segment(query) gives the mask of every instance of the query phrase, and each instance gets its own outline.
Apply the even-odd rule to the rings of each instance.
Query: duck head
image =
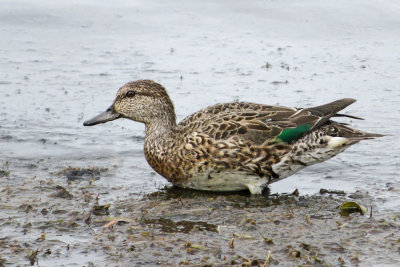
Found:
[[[92,126],[97,124],[104,123],[121,118],[125,118],[144,123],[145,123],[146,125],[156,123],[176,125],[176,117],[173,105],[164,87],[154,81],[148,80],[139,80],[137,81],[129,82],[120,88],[112,105],[104,112],[88,120],[83,123],[84,126]]]

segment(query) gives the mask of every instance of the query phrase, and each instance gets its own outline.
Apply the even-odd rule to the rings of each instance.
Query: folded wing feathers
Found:
[[[314,130],[326,123],[331,117],[338,116],[361,119],[350,115],[338,114],[338,112],[357,100],[350,98],[345,98],[324,105],[308,108],[300,109],[277,106],[260,105],[252,103],[240,102],[220,104],[206,108],[190,116],[180,123],[183,126],[187,126],[193,129],[200,128],[211,136],[216,135],[221,138],[225,139],[232,135],[240,134],[251,135],[253,140],[258,135],[266,141],[265,138],[273,140],[283,134],[288,134],[295,133],[292,129],[299,129],[300,135],[298,132],[291,138],[285,138],[292,141],[302,137],[306,133]],[[213,129],[208,129],[211,123],[205,123],[206,121],[211,122],[217,127]],[[235,124],[237,129],[230,129]],[[283,133],[286,129],[291,130],[287,133]],[[199,118],[202,122],[197,121]]]

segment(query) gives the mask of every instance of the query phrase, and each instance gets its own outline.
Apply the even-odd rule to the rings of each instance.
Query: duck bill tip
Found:
[[[114,107],[112,106],[109,108],[104,112],[103,112],[96,116],[90,119],[85,121],[83,124],[85,126],[93,126],[98,124],[105,123],[110,121],[115,120],[121,117],[121,115],[115,111]]]

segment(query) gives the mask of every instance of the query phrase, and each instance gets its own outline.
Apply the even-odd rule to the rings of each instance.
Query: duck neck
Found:
[[[144,151],[145,157],[147,161],[154,170],[161,175],[165,177],[170,177],[170,173],[165,169],[169,167],[168,161],[173,158],[173,149],[176,145],[176,140],[175,138],[177,130],[177,126],[175,121],[165,122],[167,121],[157,121],[159,122],[146,123],[146,134],[144,146]]]
[[[167,137],[172,133],[174,132],[177,126],[175,116],[172,116],[168,117],[160,117],[145,124],[146,130],[146,140],[150,138],[151,139],[158,138],[163,139]]]
[[[174,131],[175,127],[170,126],[170,127],[159,126],[153,125],[146,125],[146,133],[145,142],[148,143],[148,142],[153,143],[162,143],[171,136]]]
[[[168,154],[172,144],[174,143],[174,139],[177,128],[175,117],[174,116],[170,118],[161,118],[152,121],[146,124],[146,134],[144,148],[146,156],[152,155],[153,159],[159,160],[163,161]]]
[[[153,112],[145,123],[146,130],[146,134],[144,146],[144,151],[146,159],[151,166],[155,170],[164,177],[170,177],[171,173],[167,170],[170,166],[169,161],[173,160],[174,156],[174,149],[179,141],[176,140],[179,126],[176,123],[176,117],[173,106],[172,101],[168,101],[162,105],[163,109],[153,110]]]

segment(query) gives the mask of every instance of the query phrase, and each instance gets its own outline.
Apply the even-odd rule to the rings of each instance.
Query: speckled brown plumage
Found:
[[[340,110],[353,103],[355,99],[343,99],[321,106],[302,109],[242,102],[218,104],[203,109],[189,116],[177,124],[173,105],[165,89],[159,84],[149,80],[142,80],[129,83],[120,88],[113,104],[107,111],[86,122],[85,125],[93,125],[122,117],[145,123],[146,127],[146,135],[144,149],[146,159],[153,169],[174,184],[183,187],[205,190],[228,191],[248,189],[253,193],[259,193],[270,183],[288,176],[302,168],[328,159],[341,152],[349,146],[361,140],[374,138],[382,135],[363,132],[330,120],[334,116],[356,117],[338,114]]]

